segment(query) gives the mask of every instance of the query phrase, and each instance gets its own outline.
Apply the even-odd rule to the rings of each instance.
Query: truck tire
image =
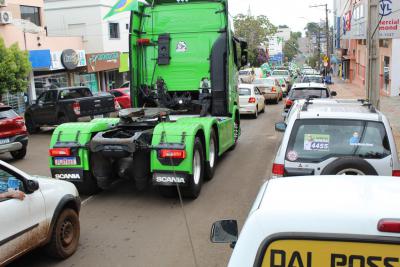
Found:
[[[91,196],[89,195],[94,195],[100,192],[101,190],[97,183],[97,182],[94,177],[90,171],[84,171],[84,173],[83,182],[77,182],[73,184],[77,187],[77,188],[80,194]]]
[[[10,152],[11,156],[15,159],[18,160],[23,159],[26,155],[27,151],[27,147],[25,146],[23,146],[23,148],[19,150]]]
[[[40,128],[41,127],[38,127],[31,117],[30,115],[26,115],[25,118],[25,122],[27,130],[30,133],[28,134],[32,134],[37,133]]]
[[[238,120],[239,119],[235,119],[234,126],[234,143],[229,149],[229,151],[231,151],[235,150],[237,144],[239,139],[240,133],[240,124]]]
[[[149,153],[142,152],[138,152],[133,154],[133,168],[134,172],[133,176],[135,180],[136,187],[138,191],[143,191],[146,189],[149,182],[151,176],[150,169],[150,157]]]
[[[193,149],[193,173],[190,178],[188,186],[182,189],[183,195],[185,198],[196,199],[200,194],[202,188],[204,176],[204,166],[205,164],[203,146],[200,138],[196,136]]]
[[[375,176],[378,175],[376,170],[366,161],[362,159],[355,157],[344,157],[334,161],[323,169],[320,175],[371,175]]]
[[[205,175],[204,177],[206,181],[211,181],[214,175],[218,159],[218,143],[216,135],[213,129],[210,134],[210,153],[209,158],[210,160],[205,162]]]
[[[56,221],[52,230],[50,242],[45,247],[47,253],[52,257],[59,259],[65,259],[69,257],[75,253],[79,244],[80,230],[80,226],[79,217],[76,211],[72,209],[67,208],[62,211]]]

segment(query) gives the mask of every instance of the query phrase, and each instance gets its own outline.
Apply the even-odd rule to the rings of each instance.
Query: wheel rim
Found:
[[[351,168],[346,169],[342,170],[335,175],[366,175],[365,173],[360,170]]]
[[[215,164],[216,151],[215,147],[215,143],[213,138],[211,138],[210,143],[210,153],[209,157],[210,159],[210,167],[213,168]]]
[[[194,182],[196,185],[199,184],[201,175],[201,160],[200,153],[197,149],[194,154],[193,161],[193,174]]]
[[[60,236],[61,234],[61,242],[64,247],[67,247],[73,243],[75,234],[74,232],[74,228],[73,224],[69,219],[65,219],[61,227]]]

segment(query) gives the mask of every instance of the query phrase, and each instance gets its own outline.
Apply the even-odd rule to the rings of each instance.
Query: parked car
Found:
[[[286,100],[284,107],[284,111],[286,112],[290,109],[296,99],[297,100],[309,98],[330,98],[338,95],[335,91],[330,91],[329,89],[326,85],[318,83],[297,83],[295,84],[294,84]]]
[[[118,89],[114,89],[110,91],[110,94],[114,96],[116,100],[119,104],[122,109],[124,109],[131,108],[132,104],[131,106],[130,88],[120,88]]]
[[[240,114],[252,114],[255,119],[257,119],[260,112],[264,113],[265,109],[265,99],[258,88],[253,85],[249,84],[241,84],[239,87],[239,96]]]
[[[35,103],[28,107],[25,113],[25,119],[27,128],[30,133],[36,132],[40,126],[49,125],[56,125],[68,122],[75,122],[82,117],[102,117],[119,109],[119,104],[112,95],[108,94],[93,96],[89,88],[83,87],[71,87],[69,88],[63,88],[48,90],[41,94]]]
[[[28,139],[28,134],[27,129],[25,125],[24,118],[18,115],[11,107],[4,105],[0,105],[0,154],[9,152],[14,159],[21,159],[25,157],[27,151]]]
[[[283,99],[283,93],[282,89],[278,80],[270,77],[271,78],[258,78],[253,81],[253,85],[255,85],[260,91],[264,97],[266,102],[267,101],[272,101],[277,104]]]
[[[44,178],[31,176],[0,160],[0,212],[1,216],[0,223],[0,266],[4,266],[19,257],[35,248],[44,247],[47,253],[51,256],[60,259],[64,259],[69,257],[74,254],[79,244],[80,228],[79,218],[80,202],[78,192],[72,183],[49,178]]]
[[[327,100],[318,99],[299,101],[293,106],[288,115],[286,122],[276,124],[276,130],[284,132],[284,137],[274,160],[272,172],[274,176],[333,175],[365,175],[400,176],[400,164],[392,131],[386,116],[364,101],[331,99]]]
[[[225,220],[214,223],[211,230],[211,241],[215,243],[229,243],[234,249],[227,267],[259,266],[274,267],[302,266],[307,267],[348,266],[398,266],[400,246],[400,212],[398,206],[400,199],[400,185],[398,178],[371,176],[366,177],[352,176],[309,176],[305,177],[288,177],[270,180],[263,185],[251,209],[239,236],[237,220]]]

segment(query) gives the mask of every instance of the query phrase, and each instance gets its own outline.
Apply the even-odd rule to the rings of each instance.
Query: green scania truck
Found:
[[[238,81],[237,70],[247,64],[247,43],[235,37],[229,17],[227,0],[154,0],[151,4],[139,3],[138,10],[131,12],[130,45],[131,100],[134,108],[121,110],[118,118],[99,118],[87,123],[65,123],[56,128],[51,139],[49,163],[53,177],[73,182],[82,194],[92,194],[101,189],[107,189],[117,179],[132,179],[140,190],[151,184],[157,187],[162,195],[169,196],[176,194],[178,188],[185,198],[198,198],[204,182],[213,178],[218,158],[229,150],[233,150],[240,135],[240,122],[237,91]]]

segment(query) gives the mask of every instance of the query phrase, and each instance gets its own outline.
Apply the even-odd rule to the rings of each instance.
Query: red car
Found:
[[[11,156],[15,159],[21,159],[25,157],[27,151],[28,139],[28,134],[24,119],[15,112],[11,107],[0,104],[0,154],[10,152]]]
[[[118,102],[122,109],[131,108],[131,101],[130,92],[130,88],[128,87],[129,88],[124,88],[114,89],[109,92],[115,97],[115,98],[117,102]]]

